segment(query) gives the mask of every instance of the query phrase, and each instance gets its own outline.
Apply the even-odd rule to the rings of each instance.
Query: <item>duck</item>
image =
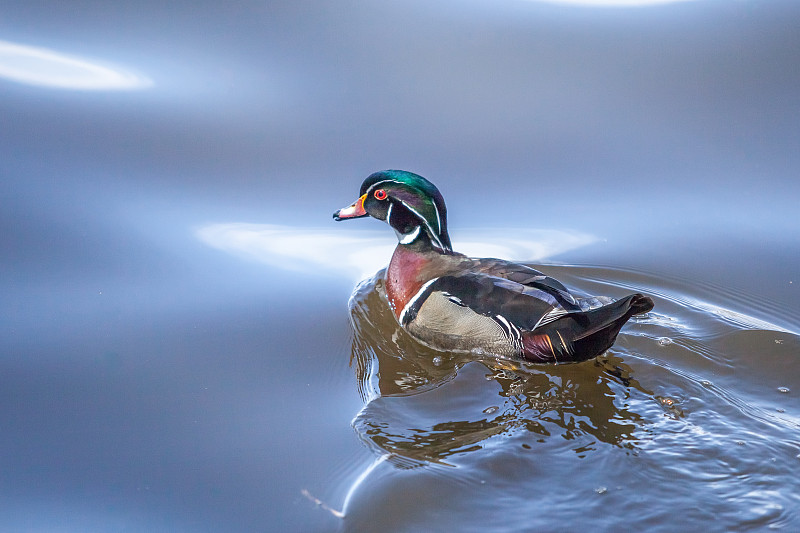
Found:
[[[648,295],[634,293],[615,301],[608,299],[600,304],[597,299],[579,298],[557,280],[529,266],[497,258],[472,258],[453,250],[447,227],[447,211],[442,194],[434,184],[418,174],[401,170],[385,170],[369,175],[362,183],[358,199],[350,205],[336,211],[332,217],[337,221],[370,217],[386,222],[396,233],[398,242],[385,273],[384,285],[386,300],[401,328],[422,344],[439,351],[472,353],[532,363],[561,363],[585,361],[601,355],[613,345],[622,327],[631,317],[649,312],[655,305]]]

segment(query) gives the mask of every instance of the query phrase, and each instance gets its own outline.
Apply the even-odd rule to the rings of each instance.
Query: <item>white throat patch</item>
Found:
[[[398,236],[399,242],[401,244],[409,244],[413,242],[419,235],[421,230],[421,226],[416,226],[415,229],[408,233],[403,234],[399,232],[396,232]]]

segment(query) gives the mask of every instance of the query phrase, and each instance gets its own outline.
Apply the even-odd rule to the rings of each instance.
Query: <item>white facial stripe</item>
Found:
[[[427,221],[420,213],[410,206],[404,201],[402,199],[398,199],[402,204],[419,218],[425,225],[429,231],[432,238],[435,242],[432,243],[442,250],[445,249],[437,235],[430,226]]]
[[[369,188],[367,192],[368,193],[374,189],[379,185],[389,182],[390,183],[394,183],[402,185],[405,185],[401,182],[396,180],[389,179],[388,179],[377,182],[371,186]]]
[[[391,226],[391,223],[390,218],[392,210],[393,205],[390,201],[389,205],[389,209],[388,207],[386,218],[386,222]]]
[[[408,310],[411,309],[416,302],[425,292],[430,285],[440,278],[437,277],[430,280],[424,284],[414,296],[410,299],[406,305],[402,310],[399,317],[400,324],[403,324],[405,316]]]
[[[446,250],[438,236],[439,232],[442,230],[440,214],[436,205],[435,202],[432,202],[437,219],[438,230],[435,233],[425,218],[420,215],[420,213],[411,207],[404,201],[398,198],[398,199],[404,206],[415,214],[419,218],[420,218],[428,229],[434,241],[433,244],[442,250]],[[392,179],[385,179],[374,184],[368,189],[367,194],[368,194],[378,186],[385,183],[395,183],[401,185],[406,185],[405,183]],[[387,214],[387,222],[389,222],[389,218]]]

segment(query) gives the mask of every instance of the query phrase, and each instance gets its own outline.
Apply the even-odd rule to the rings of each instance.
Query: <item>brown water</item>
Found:
[[[13,3],[0,21],[0,531],[664,531],[797,531],[800,527],[800,230],[800,149],[800,3],[698,0],[632,8],[580,7],[537,1],[318,2]],[[373,220],[332,223],[331,212],[353,200],[364,176],[392,166],[421,173],[439,186],[446,198],[455,250],[531,263],[583,293],[617,297],[635,290],[654,296],[654,311],[629,323],[606,356],[576,365],[524,367],[490,359],[472,360],[423,349],[397,328],[381,297],[380,276],[396,240],[390,229]]]
[[[800,453],[800,410],[790,391],[797,390],[800,336],[725,307],[735,295],[717,296],[720,301],[701,301],[688,296],[703,289],[645,273],[586,266],[548,266],[544,270],[576,288],[618,296],[633,288],[656,296],[656,310],[632,321],[608,354],[588,363],[555,366],[517,365],[501,360],[475,360],[423,350],[398,328],[384,301],[381,277],[363,282],[350,304],[355,336],[352,355],[367,403],[352,422],[357,433],[377,457],[347,495],[346,506],[348,528],[368,529],[374,516],[381,516],[389,530],[425,529],[445,509],[453,511],[468,529],[551,530],[560,522],[578,530],[602,523],[605,530],[671,530],[678,510],[685,525],[713,524],[713,529],[723,531],[786,527],[797,524],[800,486],[796,474]]]

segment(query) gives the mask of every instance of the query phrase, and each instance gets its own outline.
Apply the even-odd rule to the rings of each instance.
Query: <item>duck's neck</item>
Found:
[[[386,273],[385,287],[388,300],[396,317],[399,317],[403,309],[408,302],[430,278],[431,265],[437,263],[437,259],[445,255],[430,246],[422,246],[415,243],[408,245],[399,243],[394,252]]]

